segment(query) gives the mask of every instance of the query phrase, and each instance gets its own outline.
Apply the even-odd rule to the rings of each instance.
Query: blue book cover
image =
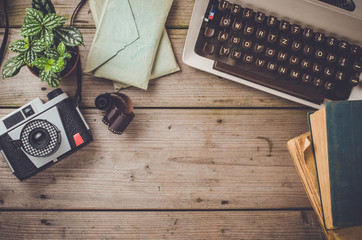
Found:
[[[341,101],[337,102],[327,102],[324,109],[308,115],[309,121],[315,121],[320,119],[325,120],[325,129],[320,129],[321,124],[309,123],[312,137],[316,163],[324,217],[326,227],[335,228],[362,225],[362,101]],[[316,151],[323,151],[323,147],[315,144],[322,145],[326,134],[327,165],[322,166],[324,159],[317,159],[316,156],[321,156],[320,152],[316,155]],[[327,198],[322,194],[326,187],[330,187],[330,198]],[[325,183],[326,177],[329,177],[329,183]],[[318,126],[318,129],[313,129],[311,125]],[[331,219],[327,218],[332,215]],[[328,223],[332,220],[332,224]],[[315,113],[317,115],[312,117]],[[322,201],[327,199],[329,201]],[[328,172],[325,172],[326,168]]]

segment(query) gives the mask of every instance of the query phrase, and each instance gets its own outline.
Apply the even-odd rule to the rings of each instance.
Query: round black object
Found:
[[[43,128],[36,128],[31,131],[29,135],[29,142],[34,148],[39,149],[45,148],[50,142],[50,136],[47,130]]]
[[[45,157],[50,155],[57,151],[61,143],[61,134],[59,130],[53,124],[46,120],[41,119],[37,119],[27,123],[23,128],[20,135],[20,140],[22,149],[28,154],[35,157]]]
[[[47,96],[48,100],[51,100],[58,96],[62,94],[64,92],[59,88],[56,89],[48,93]]]
[[[98,96],[97,97],[95,100],[95,106],[100,110],[107,110],[111,107],[112,103],[112,98],[110,94],[108,93],[104,94],[102,94]]]

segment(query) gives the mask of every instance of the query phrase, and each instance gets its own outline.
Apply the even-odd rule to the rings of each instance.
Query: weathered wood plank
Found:
[[[174,0],[174,1],[167,20],[166,25],[169,28],[185,28],[188,26],[194,4],[194,0]],[[13,0],[8,2],[8,8],[9,22],[11,26],[19,27],[23,24],[25,16],[25,8],[31,8],[31,0]],[[57,13],[62,16],[70,18],[73,12],[80,0],[52,0],[54,5]],[[80,27],[94,27],[94,23],[88,2],[86,2],[79,12],[75,21],[75,26]],[[1,7],[0,13],[3,17],[3,9]],[[3,22],[1,22],[1,26],[3,26]]]
[[[218,211],[204,212],[112,212],[0,212],[0,239],[10,240],[15,239],[129,239],[243,239],[247,240],[278,239],[298,240],[302,239],[315,240],[324,240],[323,234],[313,211],[242,211],[222,212]]]
[[[101,121],[101,113],[96,110],[83,111],[93,131],[94,142],[40,174],[21,183],[12,175],[2,156],[0,163],[0,208],[5,209],[180,209],[254,209],[307,208],[311,207],[286,147],[287,140],[307,130],[306,111],[300,110],[220,110],[214,109],[206,110],[162,109],[135,109],[136,117],[122,137],[111,133]],[[4,115],[11,111],[2,109],[0,114]]]
[[[146,91],[135,88],[131,88],[122,91],[132,97],[135,107],[300,107],[300,105],[260,91],[200,71],[185,65],[182,61],[182,53],[186,34],[186,30],[170,30],[169,32],[177,60],[182,70],[179,72],[157,79],[150,81],[149,89]],[[21,106],[37,97],[42,97],[46,100],[46,95],[50,90],[48,86],[30,73],[25,67],[16,77],[0,80],[2,90],[0,93],[0,106]],[[94,100],[97,95],[109,91],[113,91],[113,87],[111,82],[107,80],[84,75],[83,80],[83,106],[94,106]],[[82,29],[86,47],[81,47],[81,59],[84,67],[94,34],[95,29]],[[76,79],[74,74],[71,78],[64,79],[62,88],[70,94],[74,95],[76,88]],[[11,29],[9,42],[19,39],[19,29]],[[7,51],[4,58],[6,60],[15,55],[13,52]]]

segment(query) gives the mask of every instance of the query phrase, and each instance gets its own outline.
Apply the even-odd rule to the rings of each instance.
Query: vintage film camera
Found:
[[[28,178],[34,175],[81,148],[93,140],[90,129],[82,114],[67,94],[58,88],[50,92],[47,96],[49,102],[43,103],[41,99],[37,98],[15,111],[0,119],[0,149],[13,173],[17,177],[21,180]]]

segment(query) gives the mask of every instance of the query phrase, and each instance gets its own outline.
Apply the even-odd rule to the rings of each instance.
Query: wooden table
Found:
[[[287,140],[307,131],[306,114],[310,109],[294,103],[194,69],[183,64],[181,57],[194,0],[175,0],[167,22],[167,27],[178,62],[182,70],[178,73],[152,80],[147,91],[131,88],[123,91],[134,100],[136,118],[122,136],[111,134],[101,120],[103,114],[94,107],[94,100],[97,95],[113,89],[110,81],[84,75],[82,111],[91,127],[94,139],[91,144],[36,176],[21,183],[12,174],[3,157],[0,157],[0,239],[214,239],[325,239],[286,147]],[[0,81],[0,117],[7,114],[37,97],[46,100],[46,95],[51,89],[30,73],[27,69],[23,69],[17,77]],[[81,60],[84,66],[95,31],[93,19],[87,3],[81,10],[77,18],[76,25],[84,35],[85,47],[81,47]],[[11,27],[9,41],[19,40],[19,29],[23,22],[26,8],[31,6],[31,0],[8,1]],[[70,17],[79,0],[53,0],[58,14]],[[64,80],[62,88],[71,95],[75,94],[76,84],[74,77]],[[5,60],[14,55],[8,50],[5,55]]]

